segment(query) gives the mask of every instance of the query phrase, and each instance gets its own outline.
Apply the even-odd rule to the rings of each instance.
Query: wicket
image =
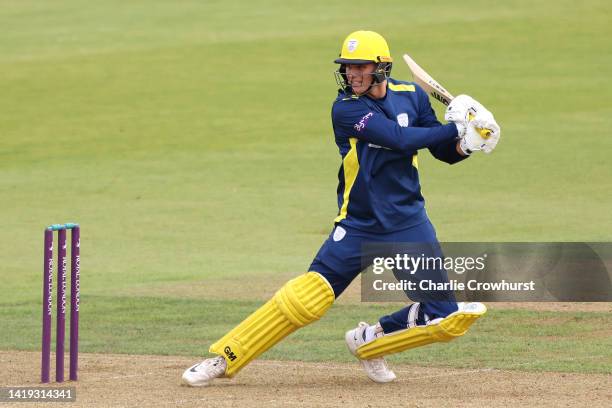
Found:
[[[64,354],[66,306],[67,270],[66,231],[71,229],[71,282],[70,286],[71,300],[70,325],[70,367],[69,380],[77,381],[78,359],[78,324],[80,301],[80,228],[78,224],[69,223],[65,224],[54,224],[46,228],[44,232],[44,262],[43,285],[42,346],[41,383],[48,383],[50,379],[52,301],[53,283],[53,232],[58,230],[58,255],[56,333],[56,382],[64,382]]]

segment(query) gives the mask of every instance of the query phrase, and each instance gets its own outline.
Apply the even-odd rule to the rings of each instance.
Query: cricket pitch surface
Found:
[[[233,379],[221,379],[214,386],[195,388],[181,386],[180,379],[183,370],[198,361],[199,357],[99,354],[80,354],[79,382],[64,382],[63,386],[76,386],[76,403],[53,403],[53,407],[131,407],[212,406],[219,407],[242,406],[254,407],[285,406],[305,406],[309,407],[338,406],[436,407],[443,406],[463,407],[606,406],[612,398],[610,387],[612,376],[603,374],[583,374],[548,372],[530,372],[484,369],[433,368],[399,365],[393,367],[399,379],[389,384],[376,384],[367,379],[358,363],[312,363],[281,361],[255,361]],[[0,386],[39,386],[40,352],[0,351]],[[45,403],[20,403],[18,407],[49,406]],[[49,386],[60,386],[52,382]]]

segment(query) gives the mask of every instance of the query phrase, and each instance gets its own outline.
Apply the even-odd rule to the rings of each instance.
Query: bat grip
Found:
[[[486,140],[487,139],[491,136],[491,130],[484,128],[477,128],[477,130],[482,138]]]

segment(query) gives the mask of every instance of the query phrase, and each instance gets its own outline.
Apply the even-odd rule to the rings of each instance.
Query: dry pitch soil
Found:
[[[0,403],[2,407],[125,407],[266,407],[289,406],[319,407],[326,406],[371,407],[377,406],[392,407],[593,407],[612,406],[612,375],[545,372],[530,372],[484,369],[429,368],[406,365],[393,366],[399,379],[390,384],[375,384],[366,378],[359,364],[284,362],[278,361],[255,361],[233,379],[223,379],[213,386],[201,388],[189,388],[180,385],[180,376],[185,369],[199,360],[197,356],[192,357],[95,354],[80,354],[80,380],[76,383],[65,382],[64,386],[76,386],[77,403],[60,404],[56,403]],[[40,352],[0,351],[0,386],[39,386]],[[490,303],[487,307],[503,309],[522,308],[531,310],[612,312],[612,303]],[[358,302],[358,292],[354,290],[341,301],[348,303]]]
[[[595,374],[545,373],[532,373],[484,369],[469,370],[394,366],[399,379],[390,384],[375,384],[366,378],[357,362],[352,364],[256,361],[233,379],[223,379],[213,386],[201,388],[189,388],[180,385],[180,377],[184,369],[195,362],[198,358],[130,355],[82,354],[80,358],[80,380],[76,383],[67,382],[63,385],[76,386],[77,402],[63,404],[53,403],[0,403],[0,406],[23,407],[39,406],[50,407],[170,407],[174,406],[195,407],[251,407],[302,406],[309,407],[332,406],[363,407],[375,406],[396,407],[546,407],[552,406],[575,407],[603,407],[612,404],[612,376]],[[0,351],[0,386],[38,386],[40,353],[35,352]]]

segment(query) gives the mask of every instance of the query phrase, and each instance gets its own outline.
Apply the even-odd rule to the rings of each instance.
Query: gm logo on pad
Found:
[[[237,357],[228,345],[224,348],[224,352],[230,361],[234,361]]]

